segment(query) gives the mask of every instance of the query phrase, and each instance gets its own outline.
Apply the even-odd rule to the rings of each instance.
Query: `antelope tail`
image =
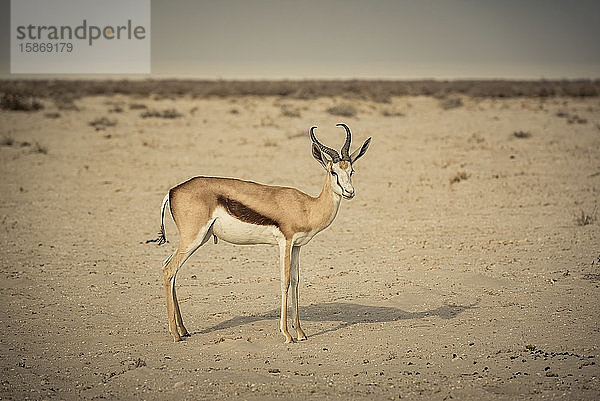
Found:
[[[165,196],[162,203],[161,210],[161,223],[160,230],[156,239],[147,240],[146,243],[155,242],[156,242],[158,246],[159,246],[167,242],[164,224],[164,219],[166,206],[169,201],[170,195],[170,190]]]

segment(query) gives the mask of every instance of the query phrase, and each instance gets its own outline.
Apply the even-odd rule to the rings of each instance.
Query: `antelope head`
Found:
[[[312,155],[323,167],[327,171],[333,192],[346,199],[352,199],[355,195],[355,191],[352,183],[353,167],[353,163],[366,153],[372,138],[367,139],[362,146],[350,154],[351,134],[349,127],[342,123],[335,124],[344,128],[346,132],[346,139],[341,151],[341,155],[335,150],[324,145],[319,142],[314,134],[314,129],[318,128],[313,126],[310,130],[310,135],[312,142]]]

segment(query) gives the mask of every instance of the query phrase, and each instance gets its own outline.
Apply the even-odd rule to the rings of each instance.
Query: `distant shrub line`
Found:
[[[338,96],[353,99],[362,99],[385,103],[393,96],[430,96],[442,99],[452,95],[465,95],[475,97],[510,98],[517,97],[596,97],[600,95],[600,80],[515,81],[493,80],[436,81],[432,80],[410,81],[355,80],[255,81],[195,80],[148,80],[0,80],[0,93],[30,97],[58,99],[67,98],[70,102],[74,98],[97,95],[132,95],[140,97],[170,98],[185,95],[196,97],[263,96],[279,96],[296,99],[309,99]]]
[[[43,105],[31,96],[25,96],[17,93],[11,92],[4,92],[0,98],[0,109],[14,111],[23,111],[27,112],[32,111],[37,111],[43,109]]]

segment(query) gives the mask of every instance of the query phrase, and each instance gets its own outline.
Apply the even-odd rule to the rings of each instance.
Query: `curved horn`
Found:
[[[349,128],[346,124],[342,123],[339,123],[335,126],[340,126],[344,128],[346,132],[346,140],[341,150],[341,156],[342,160],[350,161],[351,159],[349,153],[351,141],[351,133]]]
[[[321,151],[326,153],[331,157],[333,162],[336,163],[340,161],[341,159],[336,150],[335,150],[324,145],[319,142],[314,134],[313,130],[317,128],[316,126],[312,126],[310,130],[310,137],[313,142],[313,143],[318,144],[317,145]]]

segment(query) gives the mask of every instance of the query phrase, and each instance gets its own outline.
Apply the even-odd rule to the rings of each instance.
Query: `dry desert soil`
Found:
[[[600,201],[600,102],[599,98],[469,98],[450,105],[432,97],[394,97],[389,104],[328,97],[306,100],[275,97],[164,98],[115,95],[80,98],[70,107],[59,107],[50,100],[42,100],[45,109],[32,112],[0,110],[0,175],[1,323],[0,398],[9,400],[174,399],[423,399],[427,400],[598,399],[600,395]],[[300,315],[309,340],[286,345],[278,327],[280,288],[277,248],[266,246],[235,246],[222,242],[203,245],[179,271],[177,286],[183,317],[192,336],[174,344],[168,331],[160,264],[177,246],[177,229],[167,216],[167,244],[146,243],[158,232],[161,200],[169,188],[195,175],[229,176],[296,188],[317,196],[325,173],[311,156],[308,128],[317,124],[320,141],[339,149],[345,137],[337,122],[346,122],[352,128],[355,148],[372,135],[371,149],[355,166],[356,198],[343,202],[335,222],[303,248],[300,263]],[[172,110],[181,116],[142,118],[143,112]]]

